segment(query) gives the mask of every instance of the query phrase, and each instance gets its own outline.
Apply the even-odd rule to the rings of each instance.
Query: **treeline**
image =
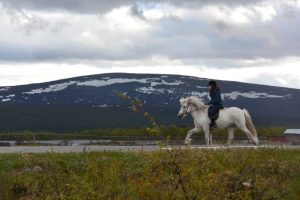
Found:
[[[11,132],[0,132],[0,140],[59,140],[84,139],[148,139],[167,138],[171,139],[180,138],[184,138],[188,132],[192,127],[171,125],[169,126],[158,126],[158,132],[154,134],[151,131],[148,127],[130,128],[99,129],[86,130],[74,132],[57,133],[40,131],[36,132],[31,131]],[[286,127],[258,127],[257,130],[259,136],[275,136],[282,135]],[[228,133],[226,128],[222,130],[215,130],[212,132],[213,136],[227,137]],[[242,137],[246,135],[237,129],[235,135],[237,137]],[[203,133],[197,133],[192,136],[203,137]]]

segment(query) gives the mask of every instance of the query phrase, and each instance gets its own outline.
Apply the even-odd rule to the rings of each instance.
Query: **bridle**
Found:
[[[195,109],[191,111],[187,112],[188,109],[190,105],[188,105],[184,113],[184,115],[187,115],[192,113],[199,109],[199,107],[198,107]]]

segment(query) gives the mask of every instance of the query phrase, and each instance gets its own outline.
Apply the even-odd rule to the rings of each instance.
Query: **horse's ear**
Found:
[[[181,105],[186,99],[182,97],[181,97],[179,101],[180,101]]]
[[[187,100],[187,103],[191,103],[191,99],[189,98],[185,99]]]

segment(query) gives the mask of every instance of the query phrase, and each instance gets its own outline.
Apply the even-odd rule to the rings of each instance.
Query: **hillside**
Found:
[[[132,74],[118,73],[112,73],[79,77],[44,83],[7,87],[0,87],[0,131],[39,130],[63,132],[99,128],[137,127],[143,126],[147,124],[139,114],[132,112],[127,101],[119,98],[113,91],[116,90],[123,92],[131,96],[140,98],[143,102],[148,112],[154,115],[159,124],[191,125],[191,119],[180,120],[176,117],[179,109],[179,98],[194,95],[206,99],[208,95],[206,87],[207,83],[207,79],[177,75]],[[294,89],[227,81],[219,81],[222,90],[225,107],[235,106],[248,109],[252,115],[256,124],[260,126],[289,126],[293,127],[300,126],[300,106],[299,102],[300,94],[300,90]]]

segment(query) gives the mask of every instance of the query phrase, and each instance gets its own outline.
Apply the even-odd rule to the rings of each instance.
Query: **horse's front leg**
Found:
[[[209,138],[210,134],[210,130],[209,127],[207,127],[203,128],[203,129],[205,136],[206,146],[211,146],[209,145],[213,142],[211,141],[210,140],[210,136]]]
[[[185,139],[185,143],[186,145],[190,145],[192,140],[192,139],[189,138],[195,133],[200,131],[200,129],[196,127],[188,131],[187,135]]]
[[[230,146],[234,137],[234,133],[235,127],[233,127],[229,126],[228,129],[228,140],[227,145]]]

